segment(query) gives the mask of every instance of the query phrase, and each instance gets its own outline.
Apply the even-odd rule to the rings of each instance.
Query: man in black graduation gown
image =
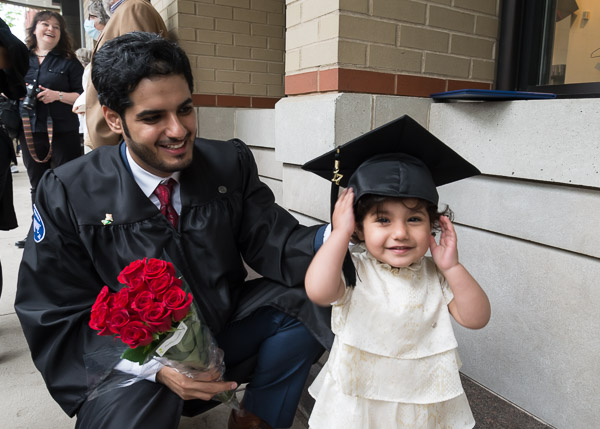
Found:
[[[250,379],[240,411],[231,412],[228,428],[290,427],[310,366],[331,341],[328,312],[315,307],[307,300],[302,283],[321,230],[300,226],[290,214],[274,203],[272,192],[258,178],[256,165],[249,149],[240,140],[218,141],[195,139],[196,119],[191,97],[192,77],[188,59],[179,47],[151,33],[130,33],[106,43],[94,57],[92,80],[97,89],[108,125],[116,132],[125,135],[121,146],[103,147],[45,174],[39,185],[34,208],[34,220],[20,269],[15,307],[37,367],[41,372],[51,394],[69,416],[77,415],[77,428],[176,428],[181,415],[195,415],[215,404],[207,399]],[[119,363],[120,345],[110,337],[99,336],[88,326],[91,307],[104,284],[114,291],[121,289],[116,276],[132,261],[146,257],[161,258],[164,250],[186,278],[202,315],[225,353],[226,381],[192,380],[165,366],[147,379],[90,399],[88,394],[98,381],[93,367],[112,368]],[[153,194],[155,185],[175,179],[172,197],[176,226],[159,210],[161,204]],[[247,283],[243,261],[264,277]],[[118,373],[115,369],[104,383]]]

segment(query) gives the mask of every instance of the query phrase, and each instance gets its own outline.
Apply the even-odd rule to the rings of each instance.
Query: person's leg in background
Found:
[[[80,143],[80,139],[78,131],[66,132],[55,132],[53,138],[53,149],[52,156],[50,160],[51,168],[55,168],[82,155],[82,148]]]

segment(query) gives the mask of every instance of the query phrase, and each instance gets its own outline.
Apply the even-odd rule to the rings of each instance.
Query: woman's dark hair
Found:
[[[362,228],[362,224],[366,215],[375,207],[377,211],[386,201],[399,201],[408,208],[413,209],[417,209],[425,208],[429,216],[432,232],[436,231],[440,231],[439,220],[441,216],[447,216],[452,222],[453,218],[453,213],[447,205],[444,210],[439,211],[436,205],[421,199],[413,198],[392,197],[370,194],[366,194],[361,197],[354,206],[355,221],[358,228]],[[352,240],[356,242],[360,242],[356,234],[353,233]],[[410,199],[417,202],[413,205],[408,205],[406,200]]]
[[[133,105],[129,97],[142,79],[157,76],[182,75],[187,81],[190,91],[193,92],[193,78],[189,61],[184,51],[176,44],[154,33],[138,32],[131,32],[108,41],[95,53],[92,59],[92,82],[98,93],[100,104],[105,105],[122,116],[126,109]]]
[[[37,39],[35,35],[35,30],[38,22],[47,20],[54,17],[58,22],[60,27],[60,36],[57,46],[51,51],[67,58],[75,58],[75,54],[72,47],[71,37],[68,32],[66,26],[66,22],[63,17],[59,13],[51,11],[41,11],[36,13],[32,21],[32,25],[26,30],[26,44],[29,49],[33,50],[37,48]]]

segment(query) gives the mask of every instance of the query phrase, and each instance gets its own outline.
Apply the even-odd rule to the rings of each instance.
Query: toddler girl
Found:
[[[450,219],[437,209],[437,192],[428,167],[418,159],[404,154],[395,153],[376,156],[361,164],[350,179],[348,187],[337,200],[332,219],[333,231],[315,256],[306,274],[306,290],[311,301],[323,306],[332,305],[331,323],[335,338],[327,363],[309,389],[316,402],[308,424],[311,429],[384,429],[403,428],[426,429],[473,428],[474,420],[459,377],[460,360],[449,315],[466,328],[479,329],[486,325],[490,316],[490,306],[487,296],[477,282],[459,262],[456,234]],[[350,240],[356,243],[350,253],[356,272],[356,287],[347,286],[341,270]],[[435,230],[442,231],[438,244],[431,232]],[[430,249],[431,257],[424,256]]]

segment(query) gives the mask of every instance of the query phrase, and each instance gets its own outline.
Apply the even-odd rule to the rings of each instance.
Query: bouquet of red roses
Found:
[[[182,277],[178,277],[172,263],[164,260],[144,258],[133,262],[123,269],[118,277],[118,281],[125,286],[116,293],[110,292],[107,286],[103,287],[92,308],[89,326],[101,335],[114,336],[130,347],[122,353],[121,358],[143,365],[153,359],[164,365],[172,367],[191,378],[196,374],[216,368],[223,374],[224,370],[223,353],[217,346],[207,326],[200,320],[193,304],[193,298]],[[237,408],[237,400],[233,391],[220,394],[212,398]]]

